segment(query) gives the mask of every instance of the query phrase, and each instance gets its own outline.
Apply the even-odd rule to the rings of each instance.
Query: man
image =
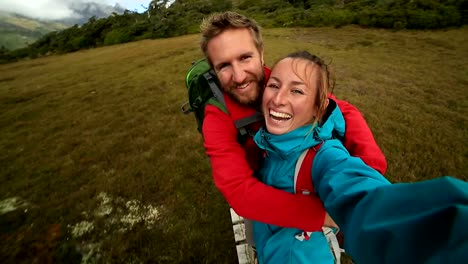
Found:
[[[270,70],[264,66],[263,43],[259,27],[254,21],[234,12],[226,12],[219,14],[215,14],[204,20],[201,26],[202,30],[201,48],[216,73],[222,87],[229,115],[214,106],[208,105],[205,110],[205,117],[203,123],[204,146],[210,159],[214,181],[217,187],[222,193],[232,208],[243,217],[266,223],[284,227],[292,227],[313,231],[320,230],[324,223],[325,214],[321,215],[314,214],[314,208],[323,207],[320,200],[301,195],[296,195],[275,189],[260,182],[254,175],[261,160],[261,152],[250,137],[242,144],[238,142],[238,132],[233,121],[253,114],[259,106],[265,81],[269,76]],[[343,142],[351,155],[359,157],[370,166],[384,174],[386,169],[386,161],[363,117],[355,107],[346,102],[337,100],[338,104],[342,111],[346,122],[346,134]],[[263,123],[256,123],[251,126],[251,131],[256,132]]]

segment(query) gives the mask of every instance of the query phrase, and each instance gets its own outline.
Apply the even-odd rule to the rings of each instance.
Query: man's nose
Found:
[[[245,80],[247,75],[243,67],[239,64],[233,64],[233,81],[238,84],[242,84]]]

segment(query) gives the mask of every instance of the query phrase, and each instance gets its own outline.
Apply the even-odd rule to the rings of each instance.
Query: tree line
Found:
[[[14,61],[24,58],[34,58],[50,54],[61,54],[79,50],[145,39],[166,38],[199,32],[199,25],[203,17],[213,12],[233,10],[253,18],[263,27],[309,27],[332,26],[338,27],[351,24],[367,27],[383,28],[399,30],[406,29],[428,30],[462,26],[468,24],[468,0],[325,0],[261,0],[257,1],[243,0],[177,0],[173,1],[165,0],[152,0],[143,14],[127,10],[122,14],[114,13],[106,18],[98,19],[91,17],[86,23],[46,34],[27,47],[10,51],[1,46],[0,51],[0,62],[7,62]]]

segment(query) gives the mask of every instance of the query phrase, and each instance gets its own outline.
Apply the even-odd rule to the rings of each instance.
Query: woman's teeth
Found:
[[[270,116],[276,119],[288,119],[292,118],[292,116],[288,114],[284,113],[276,112],[272,110],[270,110]]]

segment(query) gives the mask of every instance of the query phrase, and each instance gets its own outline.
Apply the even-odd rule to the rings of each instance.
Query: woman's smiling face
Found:
[[[262,108],[265,118],[266,126],[268,131],[273,134],[284,134],[302,126],[312,123],[313,118],[316,113],[317,82],[316,82],[318,71],[311,62],[304,59],[296,58],[285,58],[277,63],[272,70],[271,74],[264,91],[262,104]]]

